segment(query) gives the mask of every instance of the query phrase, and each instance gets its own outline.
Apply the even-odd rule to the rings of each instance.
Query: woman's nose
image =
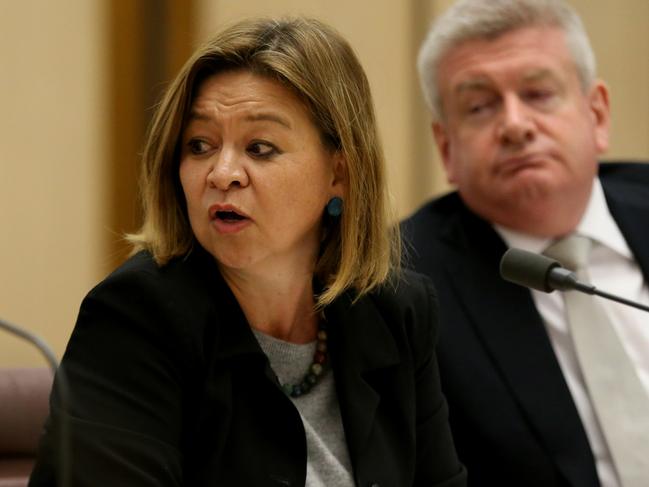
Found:
[[[243,156],[237,155],[233,150],[222,150],[219,154],[215,156],[215,160],[207,177],[208,184],[213,187],[223,191],[227,191],[233,187],[244,187],[248,185],[249,179],[247,172],[243,163],[239,158]]]
[[[502,117],[499,128],[499,139],[503,145],[511,145],[515,146],[531,142],[534,138],[536,133],[536,127],[531,113],[522,101],[516,96],[512,96],[504,99],[503,106]]]

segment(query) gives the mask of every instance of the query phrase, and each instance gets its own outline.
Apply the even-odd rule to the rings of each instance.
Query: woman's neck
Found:
[[[273,273],[271,277],[228,269],[221,269],[223,276],[239,303],[251,327],[261,332],[282,340],[297,343],[305,343],[315,340],[317,332],[318,320],[317,315],[314,311],[314,302],[312,282],[314,276],[310,272],[299,275],[289,272]]]

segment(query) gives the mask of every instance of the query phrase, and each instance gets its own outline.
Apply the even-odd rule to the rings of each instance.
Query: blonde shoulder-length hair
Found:
[[[307,106],[326,146],[344,157],[347,181],[343,215],[337,220],[323,217],[325,233],[314,274],[325,287],[317,302],[320,307],[328,304],[347,289],[354,290],[356,299],[385,281],[399,269],[400,243],[398,227],[394,224],[385,183],[384,159],[378,135],[369,84],[359,62],[349,44],[332,28],[312,18],[244,20],[225,29],[197,50],[169,86],[153,117],[144,149],[141,188],[143,224],[139,232],[128,236],[136,251],[147,249],[161,266],[173,258],[187,254],[196,243],[189,223],[184,195],[179,180],[179,160],[180,142],[194,96],[203,80],[218,72],[231,69],[243,69],[279,81],[294,91]]]

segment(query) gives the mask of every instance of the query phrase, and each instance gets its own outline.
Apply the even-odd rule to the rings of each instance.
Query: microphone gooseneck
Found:
[[[15,336],[21,338],[30,343],[39,350],[46,360],[55,378],[53,384],[53,389],[59,396],[61,410],[59,426],[61,432],[60,437],[59,452],[58,450],[60,470],[58,474],[58,485],[62,487],[67,487],[70,483],[70,471],[71,461],[69,424],[66,416],[69,399],[69,392],[67,380],[62,369],[58,367],[58,362],[54,353],[50,347],[40,337],[25,329],[1,319],[0,320],[0,329],[4,330]]]
[[[500,263],[500,275],[505,280],[526,287],[549,293],[555,290],[564,291],[570,291],[574,290],[588,294],[602,297],[649,312],[649,307],[633,301],[599,290],[593,285],[579,281],[574,273],[562,267],[559,262],[546,256],[511,247],[504,254]]]
[[[53,375],[56,373],[58,366],[58,362],[51,348],[38,336],[22,328],[12,324],[4,320],[0,319],[0,329],[3,329],[14,335],[23,339],[29,342],[39,350],[46,360],[51,370]]]

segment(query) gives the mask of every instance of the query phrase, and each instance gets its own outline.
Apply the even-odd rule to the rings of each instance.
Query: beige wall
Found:
[[[637,0],[611,1],[605,0],[570,0],[580,13],[590,36],[598,61],[599,74],[607,83],[611,89],[612,121],[611,147],[609,157],[620,158],[649,159],[649,0]]]
[[[107,272],[114,239],[112,197],[105,184],[113,149],[107,146],[111,131],[106,114],[112,110],[106,79],[110,79],[110,31],[106,26],[107,12],[115,0],[0,0],[0,108],[0,225],[0,317],[33,329],[50,343],[61,356],[83,295]],[[377,116],[388,162],[391,189],[402,217],[445,186],[428,128],[429,120],[420,96],[414,65],[417,49],[431,18],[450,4],[451,0],[194,0],[194,37],[196,44],[222,24],[246,15],[308,14],[324,19],[342,32],[356,50],[366,70],[374,94]],[[595,46],[602,76],[612,89],[613,123],[611,157],[649,159],[649,6],[648,0],[571,0],[582,14]],[[41,363],[40,357],[20,341],[0,333],[0,366]]]
[[[104,70],[103,3],[91,0],[25,0],[17,1],[1,0],[0,8],[0,198],[0,317],[29,328],[47,340],[60,355],[67,340],[82,297],[103,273],[102,262],[106,259],[105,196],[102,186],[106,148],[104,141]],[[44,363],[39,355],[28,345],[0,331],[0,366]]]

